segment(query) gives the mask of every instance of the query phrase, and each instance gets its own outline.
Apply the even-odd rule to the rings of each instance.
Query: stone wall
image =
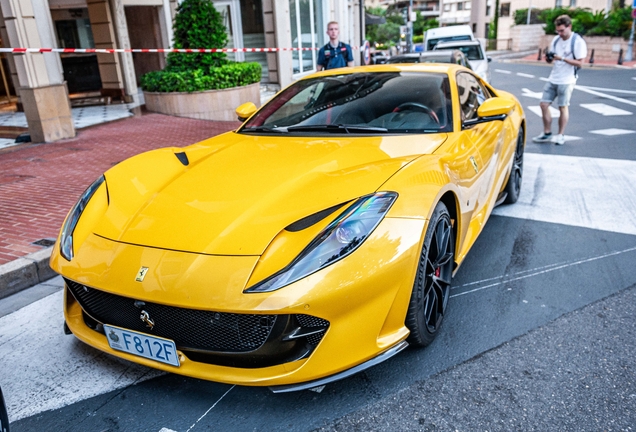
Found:
[[[511,27],[510,32],[510,36],[512,40],[512,51],[515,52],[526,51],[539,48],[542,38],[545,34],[543,29],[544,25],[542,24],[532,24],[530,25],[516,25]]]

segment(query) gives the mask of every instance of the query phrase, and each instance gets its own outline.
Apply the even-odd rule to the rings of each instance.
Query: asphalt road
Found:
[[[409,349],[384,363],[348,379],[327,386],[321,393],[310,391],[274,395],[266,389],[233,386],[138,370],[130,383],[53,409],[29,414],[12,423],[12,431],[162,431],[237,430],[343,431],[480,430],[632,430],[636,424],[636,263],[636,121],[636,71],[584,69],[574,94],[566,146],[528,143],[522,196],[516,205],[497,209],[454,279],[449,312],[438,338],[428,349]],[[529,137],[541,133],[540,117],[531,110],[550,70],[545,66],[492,62],[494,86],[517,94],[527,112]],[[96,352],[71,338],[51,332],[52,343],[69,345],[74,354],[94,368],[130,367],[115,359],[107,366]],[[57,388],[95,386],[76,379],[81,364],[68,365],[55,381],[34,383],[62,400]],[[591,110],[616,113],[611,117]],[[612,107],[598,110],[600,103]]]

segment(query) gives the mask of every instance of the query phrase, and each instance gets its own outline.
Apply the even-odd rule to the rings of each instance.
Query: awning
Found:
[[[387,23],[385,18],[386,17],[373,15],[365,12],[365,25],[382,24]]]

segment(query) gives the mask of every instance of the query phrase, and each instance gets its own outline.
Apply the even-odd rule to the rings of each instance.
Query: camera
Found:
[[[545,58],[548,63],[550,63],[554,60],[555,52],[551,51],[547,51],[545,54]]]

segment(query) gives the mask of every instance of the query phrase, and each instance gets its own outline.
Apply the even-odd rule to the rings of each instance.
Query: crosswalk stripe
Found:
[[[595,103],[591,104],[580,104],[580,106],[584,108],[604,116],[632,115],[632,112],[628,111],[618,108],[602,103]]]
[[[511,74],[511,71],[498,69],[495,69],[495,72],[506,74]]]
[[[532,220],[627,234],[636,235],[636,199],[629,198],[636,196],[636,161],[526,153],[524,160],[523,185],[517,204],[497,207],[492,214]]]
[[[537,115],[537,116],[542,117],[542,112],[540,106],[527,106],[528,110],[529,110]],[[557,109],[549,105],[549,109],[551,114],[553,118],[559,118],[560,116],[560,111]]]
[[[522,88],[522,96],[529,97],[537,99],[541,99],[543,94],[543,92],[535,92],[530,90],[526,88]]]
[[[522,73],[517,73],[516,75],[521,77],[534,78],[535,78],[535,75]]]
[[[615,128],[610,128],[608,129],[604,129],[600,130],[590,131],[590,133],[608,136],[612,136],[629,134],[636,133],[636,131],[632,130],[628,130]]]
[[[586,87],[580,86],[575,86],[575,89],[597,96],[599,96],[619,102],[634,106],[636,106],[636,102],[628,100],[597,91]]]

